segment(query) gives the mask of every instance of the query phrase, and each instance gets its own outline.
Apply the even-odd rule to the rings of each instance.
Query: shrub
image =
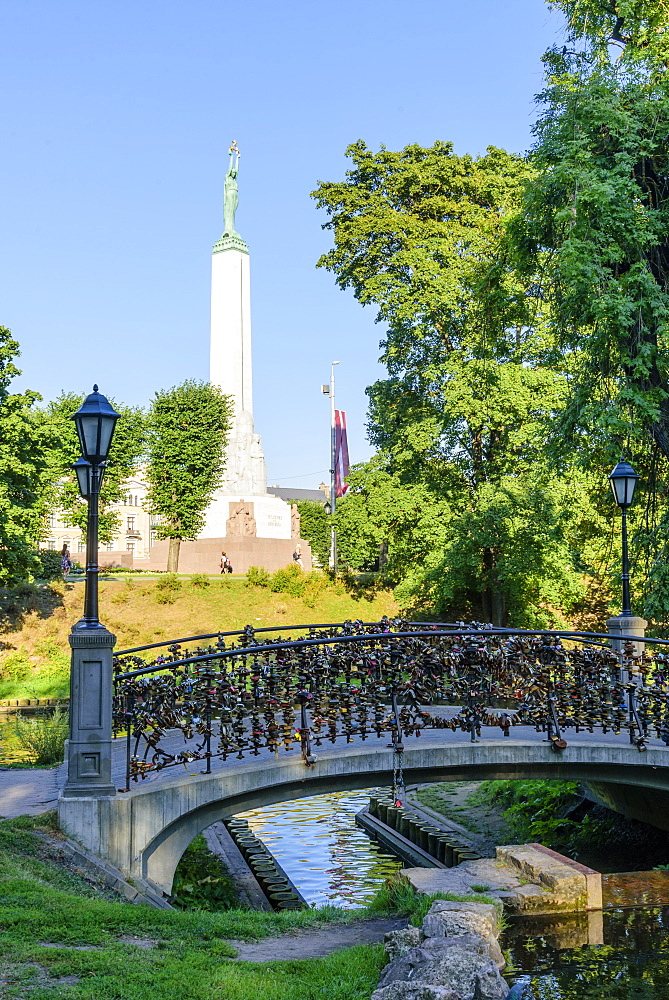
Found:
[[[190,576],[190,584],[194,587],[203,589],[210,586],[210,581],[209,577],[205,574],[201,573],[197,573]]]
[[[176,574],[172,573],[164,576],[160,577],[156,583],[154,593],[156,601],[161,604],[174,604],[182,588],[182,582]]]
[[[61,577],[62,573],[60,552],[55,550],[41,549],[36,553],[39,564],[36,574],[38,578],[47,581],[58,579]]]
[[[32,668],[32,663],[25,656],[22,652],[12,652],[3,659],[0,663],[0,680],[8,680],[14,682],[23,680],[30,672]]]
[[[299,597],[303,595],[305,586],[305,573],[297,564],[293,563],[281,568],[271,575],[269,583],[270,591],[287,593],[293,596]]]
[[[156,589],[155,594],[155,600],[160,604],[173,604],[177,601],[177,596],[172,590],[160,590]]]
[[[325,574],[317,572],[312,572],[305,575],[303,592],[302,597],[306,606],[310,608],[315,608],[322,594],[329,587],[329,580]]]
[[[209,850],[203,836],[199,835],[187,848],[176,869],[173,883],[171,903],[179,908],[196,909],[211,911],[228,910],[239,906],[234,884],[223,861]]]
[[[268,587],[270,582],[271,577],[268,571],[261,567],[254,566],[250,566],[247,571],[246,576],[246,584],[249,586]]]
[[[27,718],[18,714],[14,720],[14,732],[19,743],[32,757],[35,764],[39,766],[47,766],[62,763],[64,756],[64,744],[69,732],[69,723],[68,714],[57,708],[51,713],[43,713],[34,718]]]

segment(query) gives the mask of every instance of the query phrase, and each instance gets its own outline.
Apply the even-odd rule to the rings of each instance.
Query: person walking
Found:
[[[220,561],[220,573],[223,574],[227,571],[227,565],[228,561],[227,556],[225,551],[222,551]]]
[[[61,553],[61,568],[64,582],[65,580],[66,582],[72,566],[70,555],[70,552],[66,543],[64,542]]]
[[[298,543],[294,552],[293,553],[293,560],[296,565],[302,570],[304,570],[304,565],[303,565],[301,549],[301,545]]]

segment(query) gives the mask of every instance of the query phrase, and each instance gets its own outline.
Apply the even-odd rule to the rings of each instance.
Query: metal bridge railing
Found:
[[[474,742],[486,728],[498,728],[506,736],[520,724],[544,733],[557,753],[566,747],[565,731],[628,732],[630,742],[643,751],[651,733],[669,744],[669,656],[659,651],[634,657],[635,643],[642,641],[654,649],[669,646],[669,640],[633,639],[618,653],[604,640],[621,639],[606,633],[509,629],[475,624],[382,621],[293,627],[310,632],[305,639],[266,638],[267,633],[288,630],[284,627],[210,634],[121,651],[115,658],[114,732],[126,738],[126,787],[151,772],[203,759],[210,773],[212,758],[242,757],[299,746],[307,766],[315,761],[315,749],[324,741],[387,738],[394,753],[396,783],[401,781],[403,738],[431,728],[462,731]],[[137,654],[166,647],[166,653],[148,662]],[[182,648],[192,642],[198,643],[193,651]]]

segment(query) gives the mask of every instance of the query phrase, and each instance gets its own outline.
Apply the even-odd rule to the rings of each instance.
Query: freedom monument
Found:
[[[305,570],[311,568],[311,553],[308,543],[299,537],[299,513],[280,498],[267,493],[265,462],[260,436],[255,433],[253,413],[250,278],[250,249],[235,228],[238,193],[239,151],[234,140],[229,149],[229,162],[224,185],[224,232],[213,248],[212,260],[210,345],[210,381],[233,399],[233,416],[226,453],[224,482],[214,495],[206,516],[205,526],[197,541],[181,543],[179,569],[184,572],[216,572],[222,551],[226,552],[235,572],[245,572],[251,564],[274,570],[291,562],[296,543],[300,543]],[[151,551],[151,564],[163,563],[163,546],[167,552],[167,542],[158,542]]]

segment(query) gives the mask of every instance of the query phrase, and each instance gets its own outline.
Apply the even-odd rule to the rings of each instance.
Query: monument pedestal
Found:
[[[309,573],[312,567],[310,546],[306,540],[298,538],[286,539],[247,537],[231,537],[221,536],[181,542],[179,565],[179,572],[187,574],[201,573],[210,574],[219,574],[221,553],[225,552],[231,562],[234,574],[245,574],[250,566],[259,566],[271,573],[292,563],[292,556],[298,542],[301,547],[303,569]],[[164,571],[167,564],[168,542],[162,540],[153,546],[149,560],[135,563],[135,567]]]

